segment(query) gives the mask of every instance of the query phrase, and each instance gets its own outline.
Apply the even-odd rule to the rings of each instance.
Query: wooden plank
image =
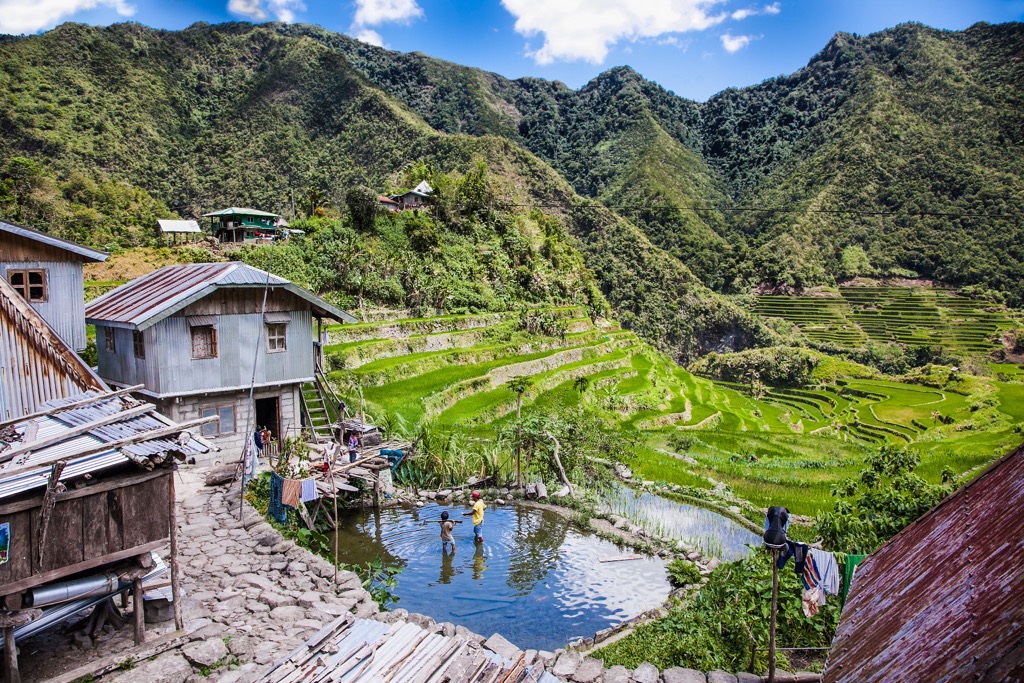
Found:
[[[135,578],[132,582],[134,641],[136,645],[142,644],[145,640],[145,630],[142,583],[141,578]]]
[[[128,548],[121,551],[84,561],[77,564],[39,573],[34,576],[8,584],[0,585],[0,597],[13,593],[23,591],[73,574],[91,569],[107,564],[130,558],[137,555],[160,549],[165,545],[166,541],[160,540],[135,548]]]
[[[36,571],[46,572],[81,563],[87,559],[82,542],[82,500],[73,500],[56,504],[53,508],[45,542],[46,546],[42,564]],[[34,535],[38,536],[41,531],[34,528]],[[40,539],[36,537],[33,544],[38,545]],[[97,554],[102,554],[102,549],[97,549]]]
[[[93,421],[69,428],[45,438],[21,443],[16,447],[0,453],[0,462],[8,462],[18,457],[53,445],[87,433],[101,427],[142,415],[155,411],[156,407],[149,403],[134,407]]]
[[[108,553],[107,530],[107,521],[108,517],[107,504],[107,497],[104,493],[99,495],[81,498],[82,510],[82,541],[83,547],[96,549],[96,552]]]
[[[106,533],[108,553],[115,553],[125,549],[124,536],[124,527],[122,501],[123,489],[108,490],[104,495],[107,502],[107,529]]]
[[[54,500],[58,502],[89,496],[146,481],[153,478],[168,475],[169,469],[156,469],[149,471],[126,475],[122,474],[106,478],[99,482],[80,489],[72,489],[55,495]],[[37,508],[41,505],[43,496],[39,495],[32,498],[0,506],[0,516],[6,515],[32,508]],[[126,459],[125,464],[129,463]]]
[[[10,424],[27,422],[40,417],[50,416],[58,413],[67,411],[71,409],[120,397],[144,388],[145,384],[138,384],[113,392],[99,394],[91,397],[66,403],[58,407],[48,409],[39,411],[25,415],[0,421],[0,428],[4,427]]]
[[[142,661],[178,646],[188,641],[188,636],[181,630],[177,630],[144,645],[125,652],[120,652],[108,655],[98,660],[89,662],[78,668],[51,679],[47,683],[75,683],[79,681],[96,678],[120,668],[128,657],[133,657],[136,662]]]
[[[23,511],[3,519],[10,524],[9,549],[9,561],[0,566],[0,585],[14,582],[31,577],[34,560],[34,547],[32,529],[32,515],[30,511]]]
[[[617,556],[607,557],[599,559],[599,562],[604,563],[614,562],[629,561],[643,559],[644,556],[639,554],[633,554],[635,555]]]

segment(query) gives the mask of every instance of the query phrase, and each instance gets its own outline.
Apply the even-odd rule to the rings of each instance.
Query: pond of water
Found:
[[[714,556],[726,562],[745,558],[749,553],[748,543],[759,547],[763,541],[762,537],[731,519],[715,512],[696,506],[677,502],[646,492],[638,492],[626,486],[619,486],[604,500],[611,512],[627,519],[654,535],[664,538],[680,540],[700,549],[707,556]]]
[[[595,632],[631,618],[662,603],[670,590],[663,562],[655,558],[617,561],[607,560],[633,554],[593,535],[581,531],[562,516],[546,510],[516,506],[489,507],[484,521],[484,544],[474,544],[470,518],[460,516],[466,508],[429,504],[421,508],[399,508],[353,512],[340,520],[339,559],[347,563],[361,563],[381,557],[390,564],[403,566],[394,593],[400,598],[397,607],[431,616],[438,621],[452,621],[486,637],[498,632],[521,648],[553,650],[576,638],[593,636]],[[455,525],[456,552],[442,554],[439,525],[440,513],[445,510],[464,523]]]

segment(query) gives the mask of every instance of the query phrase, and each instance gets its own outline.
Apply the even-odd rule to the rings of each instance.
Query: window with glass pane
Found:
[[[22,297],[31,302],[44,302],[48,300],[46,271],[42,269],[19,269],[8,271],[8,279],[10,283]]]
[[[218,412],[220,418],[219,427],[219,433],[222,434],[233,433],[235,429],[234,413],[233,406],[221,406]]]
[[[216,329],[212,326],[197,326],[191,328],[192,358],[196,359],[213,358],[217,356],[217,346]]]
[[[286,350],[286,336],[287,324],[266,324],[267,352],[278,352]]]
[[[141,359],[145,359],[145,352],[144,337],[142,331],[135,330],[133,333],[133,348],[135,357]]]
[[[104,342],[106,351],[110,353],[116,353],[115,333],[114,328],[103,328],[104,336]]]
[[[202,424],[202,435],[205,437],[218,435],[218,425],[216,421]],[[204,408],[200,411],[203,418],[217,415],[217,408]]]

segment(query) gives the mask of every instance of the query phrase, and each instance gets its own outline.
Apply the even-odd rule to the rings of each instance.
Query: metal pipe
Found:
[[[59,603],[81,598],[112,593],[118,590],[121,585],[117,574],[111,572],[47,585],[28,590],[24,601],[27,607],[40,607]]]

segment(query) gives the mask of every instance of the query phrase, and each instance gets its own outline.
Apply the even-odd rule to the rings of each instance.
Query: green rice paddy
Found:
[[[502,424],[514,418],[517,395],[507,385],[514,377],[529,376],[533,387],[522,397],[524,413],[550,414],[565,408],[594,408],[636,446],[630,465],[642,479],[710,490],[721,487],[759,507],[778,503],[805,516],[832,507],[831,487],[858,474],[866,455],[885,443],[911,447],[921,454],[923,475],[936,482],[947,467],[958,473],[974,472],[1024,439],[1014,428],[1024,422],[1024,370],[1012,365],[995,366],[978,395],[887,379],[844,379],[807,388],[773,387],[755,396],[752,387],[712,381],[692,375],[627,331],[591,323],[579,309],[563,308],[556,313],[572,323],[567,334],[556,339],[518,331],[518,315],[449,316],[332,327],[327,351],[333,379],[350,401],[358,401],[359,390],[369,415],[397,414],[411,427],[427,422],[459,429],[475,438],[491,439]],[[974,352],[993,348],[986,340],[1011,318],[985,310],[987,303],[958,297],[946,289],[843,288],[840,297],[761,297],[757,306],[765,315],[778,315],[798,324],[806,335],[857,345],[868,339],[916,340]],[[897,330],[899,317],[910,322]]]

